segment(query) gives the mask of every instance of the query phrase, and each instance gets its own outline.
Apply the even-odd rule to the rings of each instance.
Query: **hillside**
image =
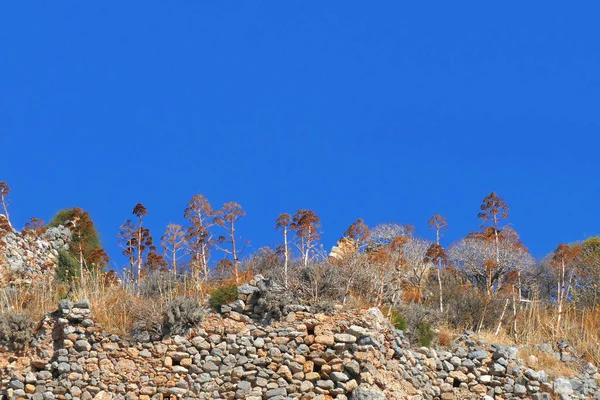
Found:
[[[105,331],[94,320],[93,306],[86,299],[78,302],[61,301],[58,310],[47,314],[36,329],[32,347],[19,354],[4,351],[1,355],[2,391],[9,399],[125,399],[156,400],[165,398],[238,399],[396,399],[517,398],[550,399],[552,393],[562,399],[600,397],[596,382],[600,375],[591,363],[577,379],[550,378],[547,373],[527,367],[527,363],[518,357],[519,349],[515,346],[494,345],[474,338],[473,332],[465,332],[444,348],[411,347],[401,330],[395,329],[378,308],[347,310],[337,307],[330,315],[316,313],[307,306],[288,304],[280,308],[281,320],[272,320],[264,302],[274,293],[281,293],[282,288],[258,276],[253,281],[238,288],[238,300],[222,309],[222,313],[209,312],[203,322],[183,336],[173,335],[154,342],[136,343]]]

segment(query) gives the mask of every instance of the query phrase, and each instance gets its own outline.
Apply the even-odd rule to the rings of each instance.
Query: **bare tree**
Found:
[[[348,229],[344,232],[344,236],[353,240],[357,247],[359,251],[365,248],[368,242],[369,237],[370,233],[368,226],[364,222],[362,218],[358,218],[355,222],[350,225]]]
[[[447,230],[448,228],[446,217],[436,214],[429,219],[428,223],[431,230],[435,230],[436,234],[436,239],[435,244],[431,245],[427,252],[427,260],[433,263],[437,266],[437,276],[439,291],[439,300],[440,312],[443,312],[443,292],[441,276],[441,269],[443,264],[447,258],[444,249],[440,244],[440,240],[442,235],[442,230]]]
[[[119,245],[124,249],[123,254],[127,256],[130,263],[132,279],[140,280],[142,276],[142,270],[144,266],[144,260],[147,259],[147,254],[156,251],[150,231],[148,228],[143,227],[143,217],[148,213],[146,208],[139,202],[133,209],[133,214],[138,217],[138,222],[136,226],[131,220],[127,220],[121,227],[119,235]]]
[[[164,254],[170,261],[171,268],[174,275],[177,275],[177,261],[183,257],[183,252],[187,244],[184,231],[181,225],[172,223],[167,225],[167,227],[161,239],[161,244],[164,250]]]
[[[403,262],[406,265],[405,278],[412,288],[416,289],[417,295],[417,300],[421,303],[423,296],[423,281],[428,275],[431,268],[432,264],[427,257],[427,252],[430,247],[430,242],[424,239],[413,236],[407,237],[401,249]]]
[[[290,226],[296,233],[297,241],[296,245],[301,253],[304,267],[306,268],[308,264],[311,252],[316,245],[320,237],[318,229],[321,226],[320,219],[313,210],[301,209],[296,212]]]
[[[495,192],[491,192],[487,197],[485,197],[481,206],[481,212],[477,215],[482,221],[481,227],[485,236],[489,236],[493,235],[496,250],[495,261],[496,266],[499,266],[500,262],[500,239],[499,235],[501,230],[501,221],[508,218],[509,207],[508,206],[501,197],[497,196]],[[488,262],[489,266],[493,268],[491,262]],[[491,295],[491,291],[488,289],[488,295]]]
[[[237,202],[229,202],[224,204],[220,212],[220,215],[214,219],[215,223],[224,229],[226,233],[226,236],[220,236],[218,240],[221,243],[229,243],[231,248],[231,249],[220,247],[221,250],[227,254],[231,255],[233,259],[233,270],[237,284],[239,281],[239,264],[240,266],[239,255],[241,254],[248,243],[247,240],[240,250],[238,247],[238,238],[236,236],[235,225],[239,219],[247,214]]]
[[[133,208],[133,213],[138,219],[137,242],[137,273],[138,281],[141,277],[141,273],[143,264],[142,252],[143,242],[143,237],[144,229],[142,225],[143,223],[143,217],[149,213],[146,208],[143,204],[139,203]]]
[[[552,257],[551,265],[558,270],[557,293],[558,316],[557,319],[557,329],[560,329],[561,320],[565,305],[568,299],[571,284],[575,274],[575,270],[577,266],[577,261],[580,255],[580,246],[571,246],[564,244],[559,244],[557,248],[554,251]]]
[[[382,246],[388,245],[399,237],[412,235],[415,227],[409,224],[405,225],[394,223],[384,223],[376,226],[370,231],[369,240],[369,244],[374,250]]]
[[[195,194],[185,208],[184,217],[191,223],[187,229],[185,239],[187,243],[187,250],[190,256],[190,264],[194,276],[199,285],[208,278],[210,274],[209,265],[211,250],[215,243],[211,229],[216,223],[216,219],[219,215],[219,211],[214,210],[207,198],[201,194]]]
[[[484,290],[489,297],[502,287],[503,277],[507,272],[514,271],[521,272],[534,266],[536,262],[524,246],[510,238],[498,235],[498,242],[476,237],[469,237],[459,240],[450,247],[448,253],[450,260],[461,269],[470,280]]]
[[[4,216],[11,230],[12,226],[8,210],[8,206],[9,202],[8,197],[10,193],[10,188],[6,182],[7,181],[0,181],[0,201],[2,205],[2,207],[4,211]]]
[[[280,231],[282,233],[284,241],[283,247],[284,261],[284,285],[287,289],[289,285],[288,267],[289,269],[289,252],[288,233],[291,228],[290,225],[292,220],[290,215],[286,213],[281,213],[277,219],[275,229]]]

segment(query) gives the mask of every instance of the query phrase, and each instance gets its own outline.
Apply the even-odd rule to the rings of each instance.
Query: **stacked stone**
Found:
[[[378,309],[339,311],[333,316],[313,313],[305,307],[288,307],[282,320],[263,324],[264,310],[260,309],[260,278],[253,286],[259,290],[240,287],[240,300],[230,306],[225,315],[209,315],[203,324],[186,337],[175,336],[155,343],[133,343],[105,332],[92,321],[89,301],[72,304],[62,300],[57,312],[47,316],[42,322],[35,346],[29,357],[10,356],[8,365],[2,368],[2,392],[10,399],[61,400],[161,400],[167,398],[198,399],[320,399],[359,399],[368,400],[391,399],[453,399],[458,398],[509,399],[550,399],[552,393],[562,399],[600,398],[595,381],[600,377],[596,368],[590,364],[578,379],[558,378],[552,381],[545,372],[526,368],[524,361],[517,358],[517,348],[490,344],[473,339],[472,332],[466,332],[447,350],[437,350],[425,347],[411,349],[402,332],[394,329]]]
[[[5,269],[0,275],[0,285],[29,286],[35,280],[50,278],[54,276],[53,272],[57,265],[58,251],[64,249],[68,249],[71,233],[69,229],[61,225],[57,227],[50,228],[39,237],[16,231],[9,232],[0,241],[0,251],[4,252],[1,258],[6,262]]]

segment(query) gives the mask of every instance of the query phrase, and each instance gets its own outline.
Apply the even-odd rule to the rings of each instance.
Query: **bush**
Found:
[[[64,249],[60,249],[58,252],[58,256],[56,272],[55,272],[57,281],[69,283],[76,279],[80,277],[80,268],[79,261],[68,251]]]
[[[167,295],[175,289],[177,281],[176,277],[172,272],[158,271],[160,272],[155,272],[143,278],[139,284],[139,292],[141,297],[158,297]]]
[[[408,303],[400,306],[392,312],[398,314],[397,320],[398,324],[404,326],[403,330],[406,334],[407,338],[413,343],[418,343],[423,346],[429,346],[435,335],[430,327],[439,325],[441,318],[440,312],[429,308],[421,304],[415,303]]]
[[[0,343],[6,346],[13,351],[21,351],[27,347],[32,341],[35,324],[28,316],[19,313],[10,312],[1,316],[0,317]]]
[[[177,297],[167,304],[163,325],[163,332],[172,335],[186,335],[193,328],[199,325],[204,319],[204,311],[196,298],[184,297]]]
[[[407,327],[407,323],[406,319],[399,314],[399,313],[394,310],[390,311],[389,319],[393,326],[397,329],[402,331],[406,331]]]
[[[435,336],[434,332],[431,330],[431,326],[427,323],[423,323],[419,325],[418,324],[417,329],[419,342],[421,346],[429,347],[430,346],[432,341]]]
[[[210,306],[216,311],[219,312],[222,305],[226,305],[233,302],[238,299],[238,295],[237,286],[234,284],[218,287],[216,290],[211,293],[209,301]]]
[[[131,339],[137,342],[144,343],[161,340],[163,333],[163,308],[161,303],[153,300],[146,300],[142,299],[133,304],[131,311],[134,319],[133,326],[130,333]]]
[[[444,287],[444,312],[447,323],[454,328],[477,330],[483,318],[483,323],[482,328],[486,329],[494,329],[498,322],[505,302],[505,299],[500,296],[493,299],[487,299],[485,294],[468,284],[463,284],[449,281],[447,287]]]

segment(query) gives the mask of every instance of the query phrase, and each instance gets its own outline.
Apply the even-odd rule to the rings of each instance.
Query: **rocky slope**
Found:
[[[518,359],[516,348],[488,344],[474,340],[468,332],[459,338],[446,350],[411,347],[401,332],[392,327],[378,309],[360,310],[338,310],[332,315],[311,312],[310,308],[289,303],[274,306],[281,311],[280,321],[273,321],[273,309],[263,300],[280,289],[260,278],[239,288],[240,299],[223,310],[223,314],[212,314],[186,337],[176,336],[152,343],[135,343],[103,331],[93,320],[93,314],[87,301],[72,304],[63,301],[57,311],[48,315],[40,324],[34,345],[26,354],[19,355],[3,352],[0,358],[1,391],[7,398],[44,400],[61,399],[103,400],[116,399],[160,400],[165,398],[208,399],[372,399],[453,399],[470,398],[501,399],[600,398],[596,383],[600,376],[592,365],[577,379],[562,378],[551,380],[545,372],[526,368],[524,362]]]

